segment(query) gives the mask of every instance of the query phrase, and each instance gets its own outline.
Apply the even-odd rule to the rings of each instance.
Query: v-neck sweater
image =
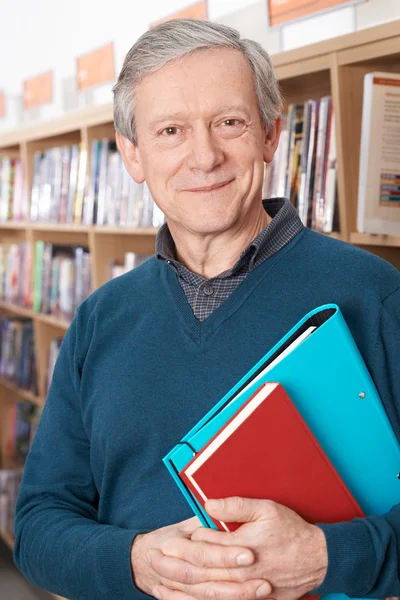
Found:
[[[31,583],[72,600],[131,600],[147,597],[134,585],[129,554],[135,536],[189,518],[193,514],[161,460],[183,435],[273,346],[309,311],[325,303],[338,304],[375,382],[396,435],[400,439],[400,274],[393,266],[372,254],[304,228],[296,237],[252,271],[230,296],[201,323],[196,319],[171,266],[153,257],[127,274],[104,285],[82,304],[62,343],[48,398],[25,467],[16,509],[14,561]],[[317,593],[341,592],[360,597],[400,596],[399,556],[400,540],[400,504],[385,515],[336,524],[319,524],[326,536],[328,552],[328,572]]]
[[[238,259],[232,267],[211,278],[206,278],[192,271],[176,258],[175,244],[167,222],[160,229],[156,238],[156,250],[155,257],[159,260],[168,262],[176,273],[187,300],[196,318],[201,321],[208,317],[216,308],[222,304],[251,271],[282,248],[302,230],[304,226],[295,208],[287,198],[280,197],[264,199],[262,203],[263,210],[272,218],[268,224],[250,243],[241,253]]]

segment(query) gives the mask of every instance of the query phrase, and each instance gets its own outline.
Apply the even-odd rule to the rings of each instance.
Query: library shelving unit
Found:
[[[273,62],[286,102],[303,102],[310,98],[317,99],[331,94],[336,117],[337,165],[340,233],[327,234],[375,253],[400,268],[400,236],[362,234],[356,233],[357,202],[363,86],[363,77],[368,72],[376,70],[400,72],[400,19],[298,49],[274,55]],[[39,240],[47,242],[84,245],[90,248],[94,289],[106,282],[109,276],[109,264],[111,260],[123,261],[124,252],[130,251],[147,254],[154,253],[156,229],[97,226],[83,226],[14,222],[2,222],[0,226],[0,243],[26,241],[33,245]],[[24,164],[25,182],[29,194],[32,184],[34,152],[55,146],[83,142],[89,151],[92,139],[114,138],[112,104],[89,109],[54,120],[0,135],[0,155],[20,157]],[[46,373],[49,347],[51,340],[64,334],[69,324],[47,315],[37,314],[28,309],[0,302],[0,314],[29,317],[33,320],[38,374],[38,397],[17,388],[5,381],[0,381],[0,454],[5,457],[6,439],[6,410],[16,400],[28,400],[43,406],[45,401]],[[13,540],[8,537],[6,540],[12,548]],[[90,174],[90,163],[86,166]]]

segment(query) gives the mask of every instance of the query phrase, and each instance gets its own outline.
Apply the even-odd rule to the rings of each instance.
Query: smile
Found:
[[[225,182],[224,182],[205,187],[199,188],[193,188],[188,190],[188,191],[193,192],[203,192],[201,193],[210,192],[219,189],[226,186],[234,180],[230,180]]]

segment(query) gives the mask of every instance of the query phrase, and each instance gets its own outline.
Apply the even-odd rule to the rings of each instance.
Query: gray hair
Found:
[[[261,121],[267,131],[274,120],[281,114],[282,98],[269,55],[258,42],[246,39],[241,39],[238,31],[227,26],[207,21],[192,19],[175,19],[158,25],[143,34],[132,47],[126,56],[117,82],[113,88],[114,98],[114,120],[115,130],[137,145],[137,138],[134,111],[135,90],[143,77],[158,70],[170,62],[181,58],[188,54],[218,47],[227,47],[241,52],[248,60],[253,73]]]

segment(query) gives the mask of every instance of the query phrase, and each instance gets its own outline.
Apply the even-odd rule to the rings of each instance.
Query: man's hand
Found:
[[[292,510],[269,500],[256,500],[235,497],[222,500],[207,501],[206,508],[208,514],[217,521],[244,523],[235,531],[230,533],[200,527],[195,530],[191,537],[192,541],[223,545],[230,547],[246,547],[253,551],[256,560],[249,566],[234,570],[228,569],[225,576],[227,580],[261,579],[265,578],[272,586],[272,597],[276,600],[295,600],[320,585],[325,577],[327,566],[327,553],[325,537],[321,529],[306,522]],[[208,569],[209,579],[218,580],[220,574],[217,569]],[[174,553],[168,552],[171,557]]]
[[[136,536],[131,551],[131,564],[135,584],[140,590],[161,600],[186,600],[193,598],[200,600],[253,600],[257,598],[267,598],[271,592],[271,585],[260,576],[241,579],[239,575],[235,578],[235,573],[242,571],[241,565],[251,565],[255,558],[253,552],[245,547],[231,543],[220,545],[218,543],[192,540],[192,534],[201,527],[200,521],[195,517],[179,523],[162,528],[149,533]]]

